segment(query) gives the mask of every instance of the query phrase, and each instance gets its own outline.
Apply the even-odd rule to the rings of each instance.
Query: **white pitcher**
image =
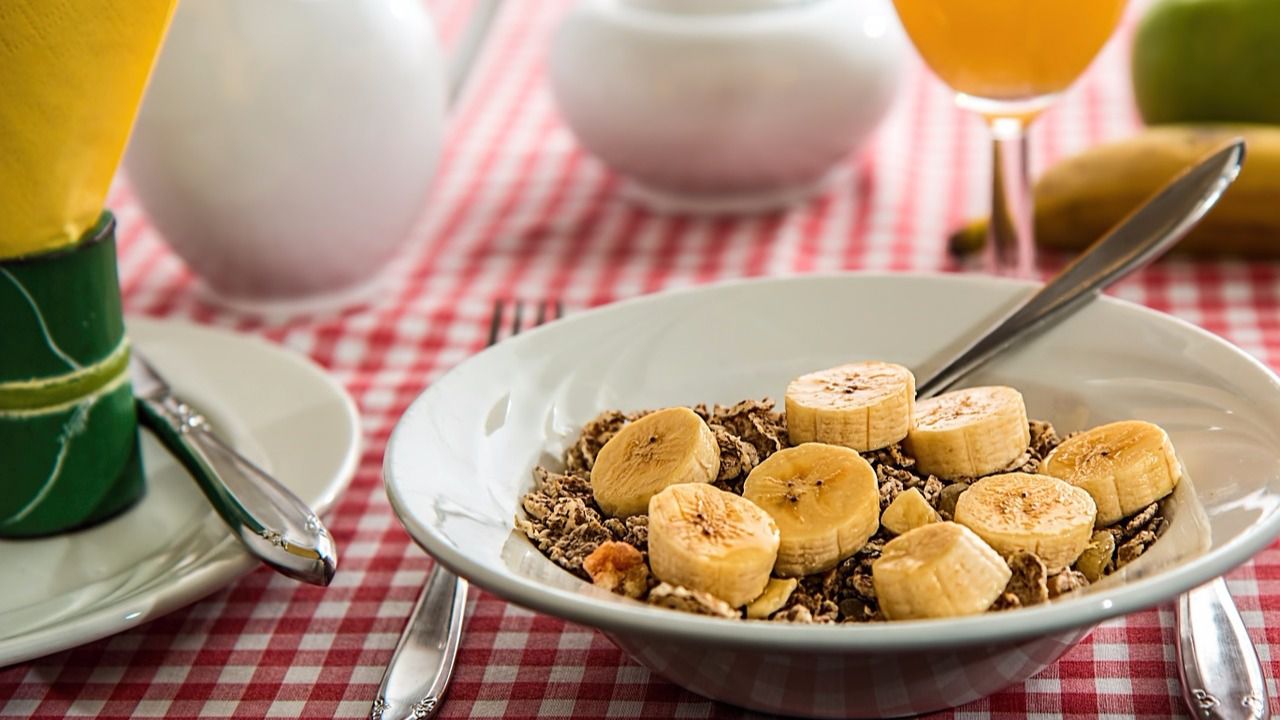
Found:
[[[316,310],[367,295],[381,270],[402,246],[425,203],[440,151],[446,111],[445,64],[431,19],[420,0],[182,0],[142,106],[124,167],[139,199],[159,232],[220,301],[261,310]]]

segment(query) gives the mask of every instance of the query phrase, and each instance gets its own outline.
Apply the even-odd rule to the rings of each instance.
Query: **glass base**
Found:
[[[955,102],[961,108],[975,112],[989,119],[1002,118],[1016,118],[1025,124],[1037,116],[1055,102],[1060,97],[1058,93],[1014,99],[994,99],[970,95],[958,91],[955,96]]]

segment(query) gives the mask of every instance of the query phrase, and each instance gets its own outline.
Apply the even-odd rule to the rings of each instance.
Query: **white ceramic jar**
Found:
[[[125,164],[128,176],[146,212],[165,239],[218,298],[235,306],[301,310],[344,304],[365,290],[400,248],[423,207],[436,166],[445,122],[445,66],[431,20],[421,0],[184,0],[180,4],[142,106]]]
[[[889,107],[900,84],[907,44],[890,0],[581,0],[557,28],[549,55],[552,89],[565,119],[585,147],[630,180],[633,193],[653,207],[677,210],[762,210],[784,204],[808,193],[870,135]]]

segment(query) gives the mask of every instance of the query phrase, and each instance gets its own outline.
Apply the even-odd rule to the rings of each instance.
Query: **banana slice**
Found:
[[[928,503],[921,492],[916,488],[912,488],[904,492],[900,492],[885,510],[880,521],[881,525],[895,535],[901,535],[917,527],[940,520],[938,514]]]
[[[1004,559],[971,530],[954,522],[939,522],[918,527],[888,542],[872,567],[873,585],[882,611],[889,620],[925,619],[978,614],[986,611],[1003,592],[1011,576],[1011,572]]]
[[[1096,514],[1095,503],[1086,491],[1052,477],[1018,472],[987,477],[973,484],[957,501],[954,520],[971,529],[996,551],[1007,558],[1020,551],[1037,554],[1050,571],[1067,567],[1074,563],[1090,542]]]
[[[1026,451],[1031,441],[1026,410],[1022,395],[1014,388],[999,386],[970,388],[947,393],[917,402],[914,414],[914,425],[906,438],[905,449],[915,458],[919,471],[947,479],[979,477],[1005,469]]]
[[[844,446],[862,452],[883,448],[901,441],[910,429],[915,398],[915,378],[907,368],[891,363],[869,361],[845,365],[800,376],[787,386],[785,398],[786,422],[791,443],[820,442]]]
[[[610,516],[622,517],[645,513],[654,494],[669,486],[682,483],[711,483],[719,472],[720,449],[714,434],[703,420],[689,408],[673,407],[650,413],[624,426],[601,448],[591,472],[591,485],[594,498],[602,510]]]
[[[798,579],[792,578],[785,579],[771,578],[762,594],[750,602],[745,609],[745,616],[750,619],[766,619],[784,606],[798,585]]]
[[[767,512],[778,526],[781,539],[774,573],[784,577],[798,577],[829,569],[861,549],[879,525],[879,491],[874,470],[857,452],[848,448],[817,443],[807,443],[776,452],[752,470],[744,484],[743,496]]]
[[[1140,510],[1171,493],[1183,474],[1169,437],[1163,429],[1149,422],[1132,420],[1106,424],[1073,436],[1064,441],[1042,461],[1041,472],[1064,480],[1087,491],[1097,504],[1097,523],[1099,527],[1110,525]]]
[[[649,504],[648,539],[649,561],[654,575],[663,582],[711,594],[737,608],[760,596],[768,584],[779,546],[779,530],[767,513],[742,497],[699,482],[671,485],[654,495]]]

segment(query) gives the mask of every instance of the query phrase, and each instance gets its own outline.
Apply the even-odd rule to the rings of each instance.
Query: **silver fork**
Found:
[[[465,619],[468,583],[436,562],[420,594],[386,669],[370,713],[371,720],[418,720],[435,716],[450,681]],[[558,301],[537,303],[532,328],[563,316],[563,305]],[[500,299],[494,302],[487,347],[499,342],[507,305]],[[510,336],[516,336],[524,327],[525,303],[514,301],[511,310]]]

